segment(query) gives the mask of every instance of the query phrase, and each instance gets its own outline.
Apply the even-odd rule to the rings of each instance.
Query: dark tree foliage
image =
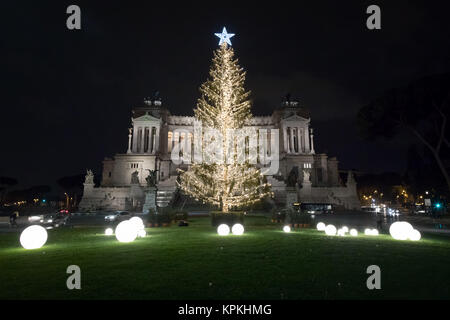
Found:
[[[68,191],[79,188],[82,189],[83,187],[83,183],[85,179],[85,175],[83,174],[78,174],[80,175],[68,176],[62,177],[57,180],[57,184],[65,190]]]
[[[419,142],[428,149],[447,184],[447,191],[450,190],[449,166],[446,162],[450,145],[448,138],[449,132],[447,121],[450,111],[450,73],[446,73],[427,77],[418,80],[405,87],[390,90],[382,96],[360,109],[357,117],[359,130],[362,137],[368,140],[372,140],[382,137],[390,139],[397,135],[402,130],[406,130],[416,137]]]
[[[35,186],[25,189],[19,190],[15,190],[8,193],[5,198],[8,201],[23,201],[23,200],[32,202],[31,201],[35,198],[42,198],[50,193],[52,187],[44,185],[40,185],[42,186]]]
[[[366,174],[357,176],[355,179],[357,181],[358,191],[361,194],[373,194],[374,191],[377,190],[378,194],[384,194],[384,199],[390,201],[395,200],[395,195],[393,187],[403,185],[404,183],[404,178],[400,174],[393,172],[386,172],[378,174]]]
[[[0,176],[0,203],[2,203],[4,199],[5,195],[8,190],[8,188],[12,187],[18,184],[18,181],[15,179],[10,177]]]
[[[0,176],[0,186],[8,186],[8,187],[16,185],[19,182],[15,179],[10,177]]]

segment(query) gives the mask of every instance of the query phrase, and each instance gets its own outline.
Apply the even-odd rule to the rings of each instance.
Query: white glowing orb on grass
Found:
[[[105,235],[109,236],[113,235],[113,229],[111,228],[107,228],[105,231]]]
[[[337,230],[335,226],[333,225],[327,225],[325,229],[325,230],[326,235],[332,236],[336,235]]]
[[[421,235],[419,231],[413,228],[411,224],[407,222],[403,221],[401,222],[396,222],[391,225],[389,231],[392,237],[397,240],[406,240],[408,239],[413,241],[417,241],[421,239]]]
[[[233,235],[242,235],[244,232],[244,228],[242,224],[234,224],[232,228],[232,231]]]
[[[421,234],[418,230],[414,229],[414,230],[410,232],[409,237],[410,240],[415,241],[419,241],[421,238]]]
[[[318,231],[325,231],[326,226],[323,222],[319,222],[316,227]]]
[[[127,220],[128,221],[123,221],[118,224],[116,228],[115,233],[116,237],[119,242],[125,242],[125,243],[134,241],[138,235],[138,231],[133,223]]]
[[[36,249],[40,248],[46,243],[48,236],[46,229],[39,225],[32,225],[23,230],[20,236],[20,242],[23,248],[28,249]]]
[[[225,224],[220,224],[222,225],[219,225],[217,229],[217,233],[222,236],[228,235],[230,231],[230,230],[229,226]]]
[[[291,232],[291,227],[289,226],[284,226],[283,229],[283,231],[287,233]]]
[[[142,229],[138,231],[138,237],[142,238],[146,236],[146,232],[145,229]]]
[[[374,236],[378,236],[379,234],[378,230],[376,229],[374,229],[366,228],[364,232],[366,234],[364,235]]]
[[[344,229],[341,228],[337,230],[337,235],[340,236],[345,236],[345,232]]]
[[[144,229],[145,229],[145,227],[142,219],[138,217],[131,217],[133,218],[129,219],[129,222],[133,224],[137,231]]]
[[[390,234],[394,239],[399,240],[407,240],[409,237],[410,233],[414,230],[412,226],[412,225],[407,222],[402,221],[400,222],[396,222],[391,225],[389,229]]]
[[[357,230],[355,229],[351,229],[350,231],[350,235],[353,236],[357,236],[358,234]]]
[[[343,226],[341,229],[346,233],[350,231],[349,230],[347,226]]]

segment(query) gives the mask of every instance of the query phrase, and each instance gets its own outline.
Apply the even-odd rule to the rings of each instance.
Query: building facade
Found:
[[[97,210],[124,210],[143,211],[148,176],[154,171],[157,189],[156,200],[159,207],[169,205],[177,191],[178,168],[187,169],[194,156],[194,141],[196,137],[194,117],[172,115],[159,99],[154,100],[146,99],[144,105],[133,109],[132,126],[129,130],[127,152],[120,153],[111,158],[104,158],[101,184],[98,188],[94,186],[92,179],[86,179],[83,197],[79,205],[81,211]],[[275,168],[267,177],[274,193],[274,203],[279,206],[289,205],[293,202],[328,203],[347,209],[359,209],[360,205],[357,195],[355,182],[350,172],[345,186],[339,179],[337,159],[315,151],[313,130],[310,126],[310,118],[307,111],[295,101],[286,101],[269,116],[250,118],[245,128],[257,129],[257,142],[260,152],[255,164],[259,167],[267,167],[267,163],[277,161]],[[174,162],[174,154],[179,157]]]

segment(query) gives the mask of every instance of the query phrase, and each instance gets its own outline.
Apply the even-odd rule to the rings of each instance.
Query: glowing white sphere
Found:
[[[316,227],[317,227],[317,230],[320,231],[325,231],[326,226],[323,222],[319,222]]]
[[[105,231],[105,235],[109,236],[113,235],[113,229],[111,228],[107,228]]]
[[[344,229],[341,228],[337,230],[337,235],[340,236],[345,236],[345,232]]]
[[[346,233],[350,231],[349,230],[347,226],[343,226],[341,229]]]
[[[146,236],[146,232],[145,229],[140,229],[138,232],[138,237],[141,237],[142,238]]]
[[[325,230],[326,235],[332,236],[336,235],[337,230],[335,226],[333,225],[327,225],[325,229]]]
[[[230,230],[229,226],[225,224],[220,224],[222,225],[219,225],[217,229],[217,233],[222,236],[228,235],[230,231]]]
[[[364,235],[374,236],[378,236],[379,234],[378,230],[376,229],[374,229],[366,228],[364,232],[366,234]]]
[[[350,235],[353,236],[357,236],[358,234],[357,230],[355,229],[351,229],[350,231]]]
[[[390,234],[394,239],[399,240],[407,240],[409,237],[410,233],[414,230],[412,226],[412,225],[407,222],[403,221],[399,222],[395,222],[390,226],[389,230]]]
[[[284,232],[289,233],[291,231],[291,227],[289,226],[284,226],[283,229]]]
[[[132,223],[137,230],[137,231],[141,230],[145,228],[143,221],[140,217],[131,217],[133,218],[129,219],[129,222]]]
[[[123,221],[118,224],[116,228],[115,233],[116,237],[119,242],[125,242],[125,243],[134,241],[138,235],[138,231],[133,223],[127,220],[128,221]]]
[[[48,236],[47,232],[45,228],[39,225],[32,225],[23,230],[20,236],[20,242],[23,248],[28,249],[36,249],[40,248],[46,243]]]
[[[234,224],[231,230],[232,230],[232,234],[235,235],[242,235],[244,232],[244,228],[242,224]]]
[[[413,241],[419,241],[421,238],[421,234],[418,230],[414,229],[410,232],[409,237],[409,239]]]

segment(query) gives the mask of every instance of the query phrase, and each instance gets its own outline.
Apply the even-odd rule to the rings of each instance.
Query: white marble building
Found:
[[[194,117],[171,115],[169,110],[163,106],[160,100],[145,100],[144,106],[133,109],[132,126],[129,130],[127,153],[116,154],[113,158],[104,158],[101,187],[94,187],[92,181],[86,181],[82,200],[79,206],[81,210],[142,210],[146,180],[150,170],[156,170],[158,191],[157,196],[157,204],[164,207],[170,202],[176,190],[177,167],[187,168],[187,163],[175,164],[171,159],[171,153],[177,142],[180,143],[182,154],[192,154],[194,135]],[[269,116],[252,118],[247,125],[258,129],[278,129],[279,138],[277,149],[271,144],[270,131],[259,131],[270,136],[262,147],[266,149],[264,154],[271,155],[272,151],[279,149],[279,171],[267,177],[275,194],[275,202],[281,206],[295,199],[301,202],[318,203],[329,203],[349,209],[356,209],[360,207],[356,191],[356,185],[350,175],[346,186],[339,181],[337,158],[315,152],[313,130],[310,126],[310,118],[306,110],[300,106],[298,102],[286,101]],[[286,193],[291,194],[287,199]]]

